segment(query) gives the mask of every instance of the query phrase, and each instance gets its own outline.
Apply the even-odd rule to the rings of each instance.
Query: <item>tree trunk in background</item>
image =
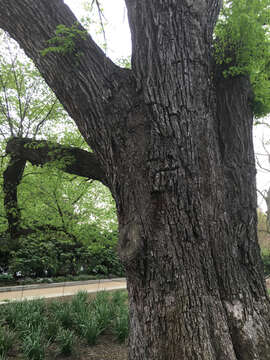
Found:
[[[11,249],[16,249],[17,245],[17,240],[20,228],[20,224],[21,216],[20,209],[18,203],[17,192],[17,188],[21,181],[26,163],[26,160],[17,158],[12,155],[6,169],[3,174],[3,191],[5,195],[4,198],[4,205],[6,210],[6,214],[8,222],[8,232],[13,240],[11,245]]]
[[[257,238],[257,209],[256,186],[256,171],[252,135],[253,119],[251,105],[253,96],[248,79],[241,77],[221,81],[217,85],[219,137],[222,161],[224,168],[225,190],[225,208],[227,216],[228,230],[228,237],[225,246],[222,250],[222,258],[215,257],[219,274],[219,286],[228,316],[230,329],[237,359],[269,359],[270,351],[264,337],[265,331],[268,331],[270,322],[269,313],[268,297],[265,291],[262,279],[263,269],[260,258],[260,251]],[[258,343],[254,342],[255,335]]]
[[[249,83],[244,79],[216,80],[210,54],[213,28],[219,11],[220,1],[126,0],[132,36],[132,71],[123,70],[111,63],[93,43],[91,38],[84,42],[78,40],[78,46],[83,55],[78,59],[71,55],[51,54],[42,59],[39,52],[59,22],[70,26],[75,20],[62,1],[22,0],[20,4],[15,0],[2,0],[0,26],[7,29],[33,59],[44,77],[74,120],[99,161],[116,202],[119,222],[119,252],[127,270],[131,331],[129,343],[129,360],[270,360],[269,300],[265,288],[256,232],[256,204],[255,169],[252,142],[252,115],[249,105]]]

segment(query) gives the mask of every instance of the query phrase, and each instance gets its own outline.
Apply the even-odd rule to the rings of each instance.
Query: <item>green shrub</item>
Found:
[[[43,323],[43,319],[46,308],[45,301],[41,299],[36,300],[26,300],[19,302],[13,302],[8,304],[3,307],[3,317],[7,323],[12,329],[16,329],[20,331],[24,330],[29,327],[39,327],[40,323]]]
[[[124,271],[117,254],[117,244],[118,238],[117,233],[106,233],[100,234],[96,239],[92,239],[90,244],[84,244],[75,240],[60,232],[58,233],[36,233],[20,239],[19,245],[17,250],[11,253],[11,259],[9,263],[9,273],[21,272],[23,276],[32,277],[55,277],[63,276],[62,280],[58,277],[58,281],[74,280],[74,276],[80,275],[84,281],[86,275],[81,273],[82,271],[87,274],[105,276],[113,275],[120,276],[124,276]]]
[[[43,336],[43,328],[38,328],[34,329],[34,327],[31,332],[30,332],[24,337],[22,345],[23,352],[26,358],[30,360],[41,360],[45,359],[45,350],[48,345],[45,340]]]
[[[120,307],[119,312],[114,321],[113,326],[113,331],[118,341],[122,343],[123,342],[127,339],[129,332],[129,314],[127,306],[121,306],[121,309]]]
[[[91,313],[93,314],[88,314],[88,317],[84,318],[81,322],[79,326],[80,328],[80,332],[81,336],[85,339],[88,345],[95,345],[98,337],[101,333],[103,329],[101,328],[100,323],[100,322],[95,315],[95,313]]]
[[[46,324],[45,327],[46,336],[49,341],[54,341],[56,339],[60,326],[60,324],[58,320],[54,319],[48,319]]]
[[[4,318],[10,328],[15,329],[20,321],[22,317],[21,304],[16,302],[8,304],[4,308]]]
[[[117,252],[118,235],[116,232],[108,233],[101,234],[97,241],[91,243],[87,248],[88,252],[87,256],[89,260],[88,265],[87,272],[95,275],[100,274],[106,276],[112,275],[120,276],[124,276],[124,269],[120,262]]]
[[[94,301],[93,302],[93,307],[96,318],[103,333],[110,325],[112,321],[114,315],[113,313],[113,309],[111,303],[109,299],[109,293],[105,291],[102,291],[98,292]]]
[[[14,282],[13,276],[10,274],[0,274],[0,283],[7,284]]]
[[[85,311],[88,306],[87,299],[88,301],[88,295],[87,291],[78,291],[72,299],[71,303],[71,307],[73,312],[80,312]]]
[[[5,357],[9,351],[12,347],[15,339],[15,334],[5,327],[1,327],[0,330],[0,356]]]
[[[57,335],[56,340],[58,344],[60,353],[66,356],[70,355],[73,351],[73,349],[75,341],[75,336],[74,332],[68,329],[60,328]]]
[[[111,303],[113,307],[120,307],[125,305],[127,301],[128,297],[128,295],[126,290],[117,290],[113,292],[111,299]]]
[[[55,311],[54,313],[55,317],[60,323],[63,327],[67,329],[71,329],[73,327],[74,323],[74,314],[72,310],[71,305],[68,303],[60,303],[60,301],[58,305],[55,309]]]

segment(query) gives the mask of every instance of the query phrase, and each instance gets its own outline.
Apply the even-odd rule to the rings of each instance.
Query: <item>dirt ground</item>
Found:
[[[114,341],[111,336],[102,336],[99,340],[97,345],[93,347],[81,347],[80,349],[81,353],[78,358],[78,360],[127,360],[127,346],[124,344],[119,344]]]
[[[50,346],[48,352],[47,350],[45,360],[127,360],[127,345],[117,343],[112,335],[102,335],[98,340],[97,344],[94,346],[89,346],[79,341],[75,344],[73,353],[68,356],[59,355],[56,348],[54,346]],[[15,349],[9,353],[7,359],[18,360],[25,360],[19,348]]]

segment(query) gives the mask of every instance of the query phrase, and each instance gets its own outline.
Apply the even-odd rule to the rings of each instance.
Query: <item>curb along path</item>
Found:
[[[0,288],[0,304],[4,303],[8,300],[10,301],[27,299],[46,298],[50,298],[66,296],[74,295],[76,293],[81,290],[87,291],[89,293],[93,293],[104,290],[126,289],[126,278],[119,278],[117,279],[93,280],[86,281],[68,282],[63,283],[43,284],[28,285],[22,286],[4,287]]]

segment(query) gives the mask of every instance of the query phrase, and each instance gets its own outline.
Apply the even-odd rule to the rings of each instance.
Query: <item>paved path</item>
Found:
[[[89,293],[93,293],[104,290],[126,289],[126,283],[125,279],[117,279],[111,281],[105,280],[89,282],[90,281],[76,283],[60,284],[51,284],[47,287],[46,285],[34,288],[30,286],[19,287],[15,287],[12,289],[8,288],[7,291],[0,291],[0,304],[9,300],[13,300],[32,299],[45,297],[46,298],[51,298],[65,296],[69,296],[74,294],[80,290],[85,290]]]

